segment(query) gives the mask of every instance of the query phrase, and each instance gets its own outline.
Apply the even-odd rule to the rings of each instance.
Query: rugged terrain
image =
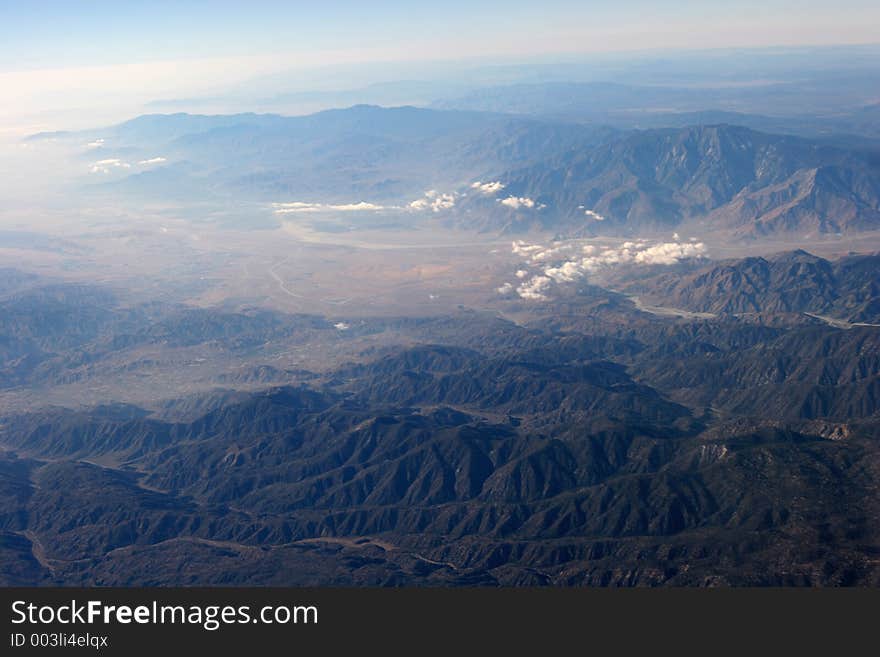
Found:
[[[277,204],[287,219],[341,213],[348,216],[381,215],[386,223],[411,224],[415,212],[421,223],[433,217],[447,224],[489,232],[519,233],[538,229],[568,235],[639,235],[676,229],[721,232],[735,239],[856,234],[880,229],[880,146],[872,139],[824,138],[773,133],[696,116],[696,124],[662,128],[635,129],[574,122],[550,116],[528,116],[480,111],[360,105],[298,117],[252,114],[205,116],[183,114],[142,116],[117,126],[70,134],[34,135],[31,144],[49,139],[79,145],[88,140],[94,147],[76,153],[81,168],[92,173],[80,182],[90,194],[112,194],[135,200]]]
[[[878,585],[880,540],[880,328],[873,326],[879,282],[874,255],[827,260],[800,251],[744,260],[684,262],[665,273],[654,267],[618,275],[615,292],[593,285],[575,285],[546,303],[500,298],[493,308],[422,317],[352,318],[345,329],[318,315],[129,303],[103,287],[49,282],[10,270],[3,276],[1,382],[8,399],[30,399],[30,405],[5,404],[0,429],[2,584],[589,585]],[[126,383],[115,389],[107,381],[128,381],[139,369],[159,378],[165,370],[201,383],[186,395],[167,384],[134,402]],[[102,404],[47,404],[77,386],[102,386]],[[704,315],[677,317],[640,310],[625,293],[636,292],[658,306],[706,311]],[[329,356],[298,368],[274,356],[296,346]]]

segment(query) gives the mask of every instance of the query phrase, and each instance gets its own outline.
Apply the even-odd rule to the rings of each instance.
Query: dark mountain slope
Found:
[[[835,263],[794,251],[768,258],[685,268],[681,279],[653,276],[637,283],[671,295],[684,280],[690,299],[728,297],[715,319],[672,318],[639,311],[622,295],[587,287],[556,304],[539,304],[517,324],[491,312],[463,312],[432,318],[387,317],[363,320],[362,335],[388,332],[401,341],[374,343],[351,362],[308,377],[307,385],[214,391],[157,405],[158,413],[132,404],[110,403],[90,408],[15,409],[0,420],[0,446],[17,454],[0,452],[0,577],[4,583],[67,584],[249,584],[784,585],[878,584],[880,457],[880,330],[873,327],[836,328],[809,318],[787,321],[804,304],[820,302],[865,313],[876,301],[874,257],[849,257]],[[98,361],[124,345],[204,346],[207,354],[245,353],[254,367],[262,365],[256,344],[279,337],[338,332],[324,318],[174,307],[123,308],[112,296],[31,289],[15,297],[25,307],[69,308],[72,324],[70,334],[44,330],[25,313],[6,326],[38,345],[81,352]],[[754,298],[773,307],[773,324],[731,314]]]
[[[5,445],[55,461],[12,476],[10,509],[23,509],[8,547],[19,578],[29,567],[15,536],[38,544],[50,571],[40,570],[39,581],[160,584],[179,580],[181,567],[188,583],[423,583],[656,585],[661,584],[843,584],[877,582],[872,550],[878,540],[876,412],[880,402],[875,383],[880,369],[873,329],[781,328],[701,322],[685,340],[670,324],[646,323],[629,340],[653,342],[623,352],[630,368],[594,359],[592,352],[629,343],[621,339],[578,341],[575,336],[545,336],[490,355],[465,347],[430,345],[391,352],[370,363],[340,368],[330,389],[282,388],[217,401],[198,419],[175,423],[147,417],[128,407],[21,415],[6,422],[0,437]],[[645,383],[635,383],[628,372],[692,405],[710,404],[737,420],[709,428]],[[74,460],[79,458],[119,464],[114,470]]]
[[[420,349],[416,359],[412,352],[383,359],[361,370],[357,385],[348,387],[353,393],[371,403],[389,402],[403,405],[446,404],[511,414],[540,416],[544,421],[559,422],[599,414],[620,419],[639,418],[666,423],[685,417],[686,411],[660,399],[655,392],[633,382],[622,367],[609,362],[571,362],[564,365],[549,365],[539,359],[522,360],[518,358],[471,358],[457,368],[451,358],[437,371],[436,350]]]
[[[724,413],[794,420],[799,419],[830,418],[842,422],[877,416],[880,397],[880,330],[873,328],[855,328],[848,330],[812,327],[786,331],[776,338],[742,348],[727,350],[716,349],[687,355],[662,355],[646,352],[640,361],[639,370],[642,378],[680,402],[693,406],[711,407]]]
[[[853,256],[832,262],[802,251],[795,251],[768,257],[756,257],[708,265],[694,272],[666,274],[650,279],[633,282],[629,288],[656,304],[698,311],[729,314],[748,313],[812,313],[855,322],[880,323],[880,309],[876,306],[880,293],[880,256]]]
[[[384,415],[335,435],[333,445],[319,448],[322,439],[305,440],[301,458],[281,457],[297,442],[295,435],[268,437],[251,448],[230,436],[169,452],[168,464],[153,464],[157,472],[200,473],[191,486],[163,494],[137,486],[135,476],[81,464],[48,465],[37,473],[38,490],[28,502],[30,525],[58,579],[110,583],[145,581],[155,584],[176,581],[182,552],[190,554],[187,583],[301,582],[296,572],[279,580],[282,555],[316,540],[383,544],[382,552],[346,553],[347,568],[324,553],[299,553],[309,582],[419,582],[419,575],[403,568],[412,559],[429,559],[438,582],[461,583],[482,573],[483,583],[702,584],[839,584],[874,581],[869,546],[877,543],[876,443],[857,438],[837,443],[790,431],[747,433],[720,440],[628,438],[597,434],[556,440],[516,436],[508,429],[439,427],[437,416]],[[246,561],[249,573],[220,567],[237,554]],[[365,556],[386,575],[364,573]],[[175,484],[166,475],[150,481]]]

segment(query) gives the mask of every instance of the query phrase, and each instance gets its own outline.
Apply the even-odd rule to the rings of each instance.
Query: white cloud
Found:
[[[512,253],[516,255],[526,256],[531,264],[536,264],[556,260],[576,250],[576,244],[572,243],[566,243],[554,242],[552,246],[548,248],[538,244],[527,244],[520,240],[512,243]]]
[[[527,282],[516,288],[516,292],[521,298],[531,300],[543,300],[547,298],[544,292],[550,285],[552,281],[549,277],[537,275],[533,277]]]
[[[572,282],[583,275],[583,271],[580,264],[576,261],[568,261],[560,265],[547,268],[544,272],[546,276],[550,277],[558,283]]]
[[[90,170],[93,173],[109,174],[113,169],[127,169],[131,168],[131,164],[128,163],[116,158],[98,160],[91,165]]]
[[[334,324],[334,328],[335,328],[340,331],[344,331],[349,329],[350,325],[344,322],[339,322]]]
[[[533,199],[526,197],[520,197],[510,196],[504,199],[498,199],[501,204],[514,209],[526,208],[531,209],[535,207],[535,203]]]
[[[454,207],[458,197],[458,193],[441,193],[435,190],[428,190],[425,194],[423,198],[415,200],[409,204],[409,209],[420,211],[429,209],[436,213],[444,210],[448,210]]]
[[[138,164],[142,166],[145,165],[149,165],[162,163],[167,161],[165,157],[156,157],[152,158],[139,161]]]
[[[512,284],[508,282],[497,288],[496,289],[497,292],[502,295],[508,295],[512,293],[514,289]]]
[[[376,211],[386,209],[385,206],[364,202],[349,204],[332,204],[297,202],[288,202],[286,203],[275,203],[271,205],[275,208],[275,214],[309,213],[326,212],[347,212]]]
[[[518,255],[526,255],[530,257],[534,253],[545,250],[543,246],[537,244],[529,245],[521,240],[512,242],[512,253]]]
[[[100,138],[86,144],[86,147],[92,149],[102,147],[106,141],[102,138]]]
[[[640,241],[638,242],[626,242],[618,248],[606,247],[598,254],[593,251],[577,262],[584,274],[605,267],[623,264],[650,265],[655,264],[670,265],[686,259],[704,255],[706,251],[705,245],[701,243],[664,243],[652,245]]]
[[[359,202],[357,203],[351,204],[329,205],[328,208],[338,211],[375,211],[384,209],[384,206],[365,202]]]
[[[648,248],[635,254],[634,261],[639,264],[658,264],[669,265],[674,264],[682,260],[703,255],[705,251],[705,245],[701,243],[692,243],[668,243],[656,245]]]
[[[505,185],[499,181],[489,182],[484,182],[479,181],[472,183],[471,188],[479,191],[480,193],[488,195],[493,195],[505,188]]]
[[[527,259],[530,264],[544,267],[542,272],[516,288],[517,293],[524,299],[539,300],[545,298],[549,288],[553,283],[560,284],[571,283],[602,269],[623,265],[637,266],[642,265],[671,265],[687,259],[704,256],[707,248],[702,242],[674,242],[650,244],[644,240],[623,242],[619,247],[605,246],[600,249],[590,243],[581,247],[582,257],[571,257],[577,250],[577,242],[557,244],[548,249],[538,245],[530,245],[521,241],[513,242],[512,252]],[[516,273],[517,278],[525,279],[528,271],[520,268]]]
[[[606,217],[590,209],[584,210],[585,215],[597,221],[604,221]],[[579,208],[583,208],[583,206],[579,206]]]
[[[555,259],[564,254],[569,253],[575,248],[575,244],[562,244],[542,251],[533,253],[530,259],[532,263],[536,263],[554,260]]]

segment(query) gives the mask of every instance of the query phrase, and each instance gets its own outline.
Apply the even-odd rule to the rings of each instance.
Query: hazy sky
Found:
[[[368,61],[408,62],[479,57],[488,58],[673,48],[705,48],[813,44],[877,43],[880,2],[841,0],[834,2],[771,0],[736,2],[693,1],[655,2],[617,0],[600,2],[557,0],[528,1],[358,2],[328,0],[320,2],[152,0],[148,2],[0,0],[0,129],[16,122],[36,127],[53,124],[60,109],[118,111],[158,98],[210,94],[249,78],[285,70]]]
[[[26,68],[120,64],[166,59],[218,57],[295,52],[365,49],[402,55],[413,48],[418,56],[445,57],[474,54],[578,50],[834,43],[876,42],[880,2],[844,0],[835,2],[804,0],[721,1],[612,1],[564,0],[520,1],[364,2],[327,0],[323,2],[153,0],[149,2],[4,0],[0,4],[0,68],[8,71]]]

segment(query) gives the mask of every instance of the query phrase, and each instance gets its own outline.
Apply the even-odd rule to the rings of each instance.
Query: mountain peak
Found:
[[[817,262],[823,260],[823,259],[808,252],[802,249],[797,249],[789,251],[782,252],[771,257],[770,259],[774,262],[778,263],[801,262]]]

